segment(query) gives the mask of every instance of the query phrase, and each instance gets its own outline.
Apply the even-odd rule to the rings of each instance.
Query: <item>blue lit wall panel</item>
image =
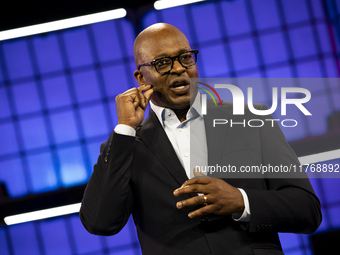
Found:
[[[300,244],[299,235],[293,235],[286,233],[280,233],[279,236],[280,236],[281,244],[286,250],[291,249],[293,249],[299,246]]]
[[[2,119],[11,116],[9,102],[9,100],[7,96],[7,92],[5,88],[4,87],[0,87],[0,110],[1,108],[0,114],[0,118]]]
[[[161,19],[162,13],[166,13],[168,11],[172,9],[165,9],[164,11],[160,12],[151,11],[151,10],[146,13],[143,18],[143,27],[146,27],[158,22],[164,22],[158,20]],[[174,15],[174,12],[170,11],[170,15],[167,16],[172,16],[173,13]],[[184,11],[182,8],[180,10],[181,12]],[[159,18],[157,20],[157,14]]]
[[[1,69],[0,90],[0,129],[7,136],[0,136],[1,143],[0,156],[0,181],[5,183],[10,196],[14,198],[34,193],[39,193],[86,183],[99,154],[99,147],[109,136],[113,128],[117,123],[114,100],[115,96],[137,84],[133,77],[134,65],[132,49],[135,33],[130,21],[119,20],[100,23],[94,25],[4,42],[0,46],[0,65]],[[126,229],[112,239],[95,236],[87,233],[80,222],[79,218],[76,214],[71,220],[60,218],[34,223],[23,224],[7,228],[10,232],[8,239],[2,230],[1,241],[14,246],[13,254],[90,254],[139,254],[139,246],[131,220]],[[24,233],[28,233],[33,237],[26,242]],[[1,246],[1,248],[11,251],[11,247]]]
[[[58,39],[55,33],[50,33],[45,35],[36,37],[33,38],[33,43],[34,51],[36,55],[37,65],[38,68],[41,73],[48,73],[52,72],[61,71],[63,67],[59,45]]]
[[[70,218],[70,224],[72,228],[72,231],[74,240],[74,244],[78,253],[81,254],[93,252],[97,252],[102,245],[103,243],[102,237],[90,234],[86,230],[83,226],[78,216],[74,215]]]
[[[116,23],[118,34],[116,40],[118,40],[120,48],[118,49],[122,51],[124,57],[123,59],[126,64],[133,62],[134,64],[133,53],[133,46],[136,35],[134,27],[133,27],[131,22],[125,19],[121,19]]]
[[[223,12],[222,19],[224,21],[224,25],[226,29],[228,36],[233,36],[243,34],[249,34],[251,31],[251,27],[248,14],[247,11],[247,2],[245,1],[235,1],[229,2],[225,1],[221,1],[218,5],[222,12]],[[198,12],[197,15],[199,14]]]
[[[119,64],[119,65],[103,67],[102,70],[103,77],[105,86],[106,96],[114,97],[118,95],[119,92],[120,91],[125,91],[132,87],[129,83],[129,79],[128,78],[125,70],[126,66],[122,64]],[[130,72],[131,77],[132,76],[134,72]],[[118,90],[119,87],[119,91]]]
[[[4,63],[6,66],[9,78],[14,80],[16,79],[33,75],[33,69],[31,64],[30,55],[27,44],[27,41],[24,39],[16,39],[18,40],[8,41],[3,43]]]
[[[66,77],[62,76],[53,76],[51,77],[47,77],[42,80],[42,84],[47,106],[50,109],[58,108],[59,107],[68,106],[72,104],[70,94]]]
[[[71,231],[69,231],[68,227],[64,222],[63,218],[53,218],[55,219],[50,219],[43,221],[39,223],[39,228],[41,233],[41,237],[44,249],[46,255],[58,255],[62,254],[65,255],[69,255],[74,254],[75,251],[70,243],[71,238],[70,237]]]
[[[270,77],[274,77],[287,78],[292,77],[292,71],[289,65],[284,64],[279,66],[278,66],[268,69],[266,72],[269,78]]]
[[[15,255],[25,254],[32,255],[37,254],[41,254],[39,250],[40,250],[39,243],[39,238],[36,232],[36,228],[35,223],[30,222],[30,223],[16,225],[12,226],[9,230],[9,236],[10,236],[13,249]]]
[[[87,143],[86,148],[88,152],[89,158],[90,159],[88,159],[91,166],[94,166],[97,162],[99,155],[100,147],[99,147],[97,142],[90,142],[92,143]]]
[[[339,229],[340,227],[340,216],[339,218],[340,212],[340,206],[336,206],[338,207],[332,207],[328,209],[328,213],[331,220],[331,223],[332,229]]]
[[[124,228],[120,231],[119,235],[117,235],[110,237],[104,237],[105,240],[106,238],[107,246],[112,250],[118,250],[124,247],[124,246],[128,246],[132,243],[137,242],[135,234],[131,233],[132,231],[135,232],[133,224],[134,223],[130,220],[133,218],[130,218],[130,219]]]
[[[321,70],[319,61],[315,60],[313,61],[297,63],[297,72],[299,76],[300,77],[315,78],[322,77],[322,70]]]
[[[220,39],[219,22],[218,17],[216,12],[216,8],[214,5],[210,5],[206,6],[202,5],[203,6],[197,6],[197,7],[193,13],[192,11],[193,24],[195,24],[195,32],[198,42],[202,43],[206,41],[212,41]],[[207,17],[202,13],[209,13],[209,22],[207,22]],[[197,13],[201,13],[198,16]]]
[[[53,162],[51,153],[47,152],[42,154],[32,155],[28,156],[27,159],[29,179],[31,180],[32,186],[32,191],[35,193],[45,192],[56,189],[59,187],[58,183],[58,179]]]
[[[111,255],[136,255],[135,251],[133,250],[114,250],[109,253]]]
[[[103,62],[116,60],[118,61],[125,57],[123,54],[123,51],[117,50],[120,46],[120,42],[117,39],[119,36],[114,22],[100,22],[92,25],[93,37],[95,41],[96,49],[99,59],[99,61]]]
[[[27,82],[29,83],[23,83],[16,86],[13,86],[12,91],[12,93],[14,97],[14,101],[16,109],[16,112],[21,115],[22,114],[33,112],[37,111],[41,109],[39,96],[36,87],[36,83],[32,82]]]
[[[112,132],[112,130],[108,130],[106,116],[104,107],[100,105],[96,105],[98,106],[85,107],[80,110],[80,113],[85,135],[87,137],[105,135],[111,132]]]
[[[288,24],[292,23],[296,23],[308,20],[310,18],[309,16],[308,7],[305,0],[286,0],[281,2],[285,16],[285,19]]]
[[[124,251],[128,254],[132,254],[137,255],[141,254],[140,249],[139,243],[138,242],[134,224],[132,220],[132,217],[130,217],[127,223],[124,228],[118,235],[111,237],[103,237],[106,243],[106,245],[110,251],[110,254],[125,254]]]
[[[7,185],[6,186],[6,187],[10,197],[18,197],[29,194],[28,193],[28,187],[26,181],[26,176],[23,170],[20,158],[13,158],[15,159],[2,160],[0,163],[0,170],[1,168],[0,176],[0,180]]]
[[[204,51],[200,52],[197,58],[201,62],[200,66],[203,66],[202,70],[199,69],[199,73],[203,78],[204,76],[203,75],[211,74],[214,77],[223,77],[228,73],[229,69],[227,60],[224,54],[220,53],[225,51],[224,50],[222,43],[218,45],[213,45],[206,47]],[[217,66],[216,63],[220,63]]]
[[[6,232],[5,234],[6,229],[4,227],[0,227],[0,244],[1,250],[0,250],[2,255],[10,255],[10,250],[7,243]]]
[[[79,103],[100,99],[101,97],[100,93],[100,89],[95,72],[92,70],[88,70],[90,71],[81,72],[77,72],[72,75],[72,78],[75,90],[77,101]]]
[[[70,67],[73,68],[81,66],[91,65],[93,62],[93,60],[86,27],[81,27],[68,30],[63,33],[63,37],[66,50],[67,58],[69,62]]]
[[[4,134],[0,136],[0,144],[3,144],[7,146],[1,146],[0,149],[0,155],[4,155],[14,153],[18,151],[17,140],[15,130],[13,123],[3,123],[5,124],[0,124],[0,134]]]
[[[145,22],[148,22],[150,25],[157,22],[155,17],[158,15],[158,17],[162,17],[162,19],[167,20],[173,20],[172,24],[180,29],[187,37],[189,41],[192,41],[192,36],[197,34],[196,33],[192,28],[190,25],[191,20],[195,20],[195,21],[199,19],[203,21],[208,19],[205,16],[195,17],[195,14],[191,14],[191,13],[188,9],[182,8],[177,8],[176,12],[175,12],[170,8],[171,9],[166,9],[156,14],[156,12],[152,11],[150,13],[150,17],[149,19],[149,14],[146,14],[143,19],[144,26],[145,28]]]
[[[97,160],[100,144],[105,141],[118,121],[114,101],[116,95],[138,84],[133,77],[134,65],[132,48],[137,29],[127,18],[39,35],[0,42],[0,181],[5,183],[11,197],[18,197],[34,193],[39,193],[86,183]],[[195,4],[158,11],[151,10],[142,17],[142,28],[157,22],[167,22],[180,28],[187,36],[193,47],[199,49],[198,66],[201,77],[339,77],[338,58],[334,57],[334,45],[339,47],[339,38],[336,34],[335,24],[329,24],[321,0],[274,1],[260,0],[237,0],[233,1],[218,1]],[[34,223],[29,223],[0,229],[0,245],[10,254],[141,254],[136,234],[131,218],[121,233],[113,237],[100,237],[89,234],[82,226],[77,215]],[[311,87],[313,104],[306,107],[313,112],[313,123],[297,109],[290,109],[287,118],[298,119],[299,125],[293,129],[283,129],[288,142],[326,133],[326,119],[332,112],[340,110],[340,97],[339,84],[334,83],[329,86]],[[318,231],[340,228],[338,216],[340,208],[336,180],[312,179],[312,184],[321,200],[324,220]],[[281,234],[285,254],[312,254],[308,235]],[[259,84],[254,91],[254,101],[271,104],[269,86]],[[26,233],[32,236],[26,242]],[[338,13],[340,8],[332,8]]]
[[[316,0],[312,0],[308,2],[311,3],[312,15],[313,17],[318,18],[325,17],[325,15],[322,1]]]
[[[331,44],[329,36],[329,31],[327,30],[327,26],[324,24],[319,24],[316,26],[318,38],[317,39],[320,45],[321,49],[321,51],[327,53],[331,47]]]
[[[337,77],[338,70],[337,69],[336,60],[335,62],[334,58],[329,57],[324,60],[325,66],[327,66],[326,71],[326,75],[329,77]]]
[[[300,58],[308,56],[315,55],[316,53],[316,47],[312,29],[310,26],[306,26],[302,27],[298,27],[294,28],[289,31],[290,41],[291,46],[293,50],[293,54],[295,58]]]
[[[255,22],[257,29],[261,29],[276,28],[280,26],[280,19],[278,15],[278,12],[277,7],[275,1],[259,0],[257,1],[251,1],[251,7],[252,7],[255,19]]]
[[[51,124],[53,133],[54,139],[57,144],[62,143],[73,141],[77,141],[79,138],[79,134],[78,132],[74,114],[75,113],[71,110],[67,110],[69,111],[58,112],[50,115]]]
[[[64,187],[74,186],[75,184],[79,185],[85,183],[89,177],[86,170],[85,160],[80,146],[69,148],[58,150],[58,154],[60,162],[60,175],[61,181]]]
[[[101,143],[108,137],[116,123],[116,115],[108,108],[107,99],[101,100],[108,95],[112,101],[117,94],[128,89],[136,84],[133,77],[128,78],[133,72],[132,66],[133,60],[131,50],[126,54],[128,46],[132,48],[134,31],[131,23],[124,21],[110,21],[85,27],[68,30],[64,32],[56,32],[34,37],[29,39],[20,39],[4,42],[1,51],[7,53],[2,55],[2,64],[1,73],[4,73],[8,87],[0,87],[1,97],[6,99],[1,101],[1,127],[7,136],[0,138],[8,145],[1,147],[1,155],[8,155],[20,151],[29,153],[33,150],[37,153],[48,150],[50,145],[61,144],[65,147],[57,148],[56,155],[63,154],[59,149],[66,149],[81,140],[83,144],[87,143],[86,139],[92,137],[92,144],[97,144],[98,150]],[[55,175],[60,177],[59,172],[64,173],[65,165],[67,160],[74,161],[82,157],[82,162],[88,162],[85,148],[77,154],[77,159],[73,160],[67,157],[53,161]],[[21,69],[20,65],[16,63],[18,52],[20,53],[20,63],[30,65],[29,72],[25,72],[19,76],[11,76],[15,69]],[[113,40],[117,48],[107,48],[101,55],[97,52],[105,45],[112,45]],[[74,175],[74,185],[84,178],[79,176],[79,166]],[[110,59],[103,59],[103,69],[94,69],[104,55]],[[98,43],[106,39],[105,34],[114,33],[111,38],[99,47]],[[86,168],[86,173],[90,173],[92,168],[90,164],[84,163],[82,169]],[[66,183],[70,186],[71,176],[63,174]],[[4,118],[15,114],[15,119],[13,123]],[[45,191],[47,187],[41,187],[41,191]],[[31,76],[33,71],[38,76]],[[69,69],[75,66],[79,69]],[[27,158],[22,158],[26,164]],[[36,188],[32,192],[39,192]],[[38,48],[42,48],[38,53]]]
[[[0,70],[0,82],[3,83],[4,79],[4,77],[3,72],[1,67]]]
[[[105,113],[108,118],[108,114],[110,114],[110,118],[112,122],[112,126],[115,127],[118,123],[118,118],[116,112],[116,106],[115,101],[111,100],[108,104],[108,109],[110,109],[110,113]],[[145,115],[147,115],[148,113],[147,109],[145,112]],[[145,117],[147,116],[143,116]]]
[[[258,60],[256,55],[256,51],[254,43],[252,39],[251,38],[247,38],[245,39],[232,41],[230,44],[230,49],[232,53],[234,68],[241,71],[245,69],[255,68],[259,65]]]
[[[49,143],[47,136],[47,131],[45,125],[44,120],[42,116],[32,117],[34,118],[25,119],[21,119],[19,122],[21,132],[23,140],[23,146],[25,150],[35,149],[38,148],[42,147],[46,147],[50,144]]]
[[[282,33],[278,32],[274,32],[276,33],[264,34],[259,37],[261,49],[262,49],[263,59],[265,63],[269,64],[281,62],[286,62],[288,59],[285,42]]]
[[[339,180],[337,179],[326,179],[325,184],[328,184],[323,186],[323,187],[325,194],[330,194],[324,198],[327,200],[323,202],[330,204],[340,201],[339,200],[338,194],[340,194],[340,189]],[[339,160],[338,161],[339,163]]]

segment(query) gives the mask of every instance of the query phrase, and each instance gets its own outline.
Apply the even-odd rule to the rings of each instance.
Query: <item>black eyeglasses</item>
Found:
[[[180,64],[184,67],[187,68],[196,64],[197,60],[197,56],[198,50],[190,50],[192,51],[188,51],[184,52],[177,56],[171,57],[164,57],[154,60],[151,62],[139,65],[138,68],[139,71],[141,66],[149,66],[153,65],[158,73],[163,74],[169,72],[173,67],[174,60],[177,59]]]

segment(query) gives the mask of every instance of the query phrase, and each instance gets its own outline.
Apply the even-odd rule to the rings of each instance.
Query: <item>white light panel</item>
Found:
[[[125,17],[127,13],[125,9],[121,8],[118,9],[102,12],[86,15],[71,18],[55,21],[40,24],[24,27],[8,30],[0,32],[0,41],[5,40],[26,36],[43,33],[64,29],[100,22],[108,20],[121,18]]]

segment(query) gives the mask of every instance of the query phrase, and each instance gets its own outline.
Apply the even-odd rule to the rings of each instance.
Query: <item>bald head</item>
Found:
[[[146,62],[151,62],[155,56],[154,55],[157,51],[157,53],[170,51],[172,46],[170,42],[169,38],[172,38],[172,44],[174,37],[178,44],[185,45],[189,50],[190,48],[189,43],[185,35],[177,28],[169,24],[163,23],[157,23],[150,26],[145,29],[139,34],[135,40],[134,45],[134,55],[136,67]]]
[[[190,45],[185,35],[177,28],[171,25],[163,23],[157,23],[143,30],[137,37],[134,44],[134,56],[137,69],[133,74],[140,87],[148,84],[152,85],[153,92],[151,100],[155,105],[180,111],[186,112],[190,106],[190,78],[198,78],[198,72],[196,64],[187,67],[183,66],[180,59],[175,57],[191,50]],[[149,63],[157,59],[166,57],[172,57],[172,62],[171,69],[167,72],[163,73],[159,73],[154,66],[144,65],[138,70],[138,66],[144,64]]]

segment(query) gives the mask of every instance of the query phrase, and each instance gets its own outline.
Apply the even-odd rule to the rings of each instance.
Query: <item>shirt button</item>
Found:
[[[171,112],[169,111],[168,111],[165,113],[169,116],[171,116]]]
[[[186,157],[190,156],[189,155],[189,153],[187,152],[183,155]]]
[[[179,130],[177,131],[182,132],[182,129],[180,128],[177,129]]]

